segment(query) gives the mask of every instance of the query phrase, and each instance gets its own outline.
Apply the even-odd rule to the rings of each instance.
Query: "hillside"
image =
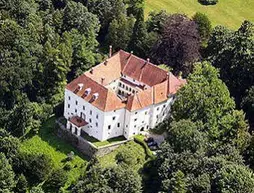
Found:
[[[190,16],[194,15],[197,11],[207,14],[211,21],[213,25],[224,25],[230,28],[235,29],[239,27],[243,20],[247,20],[254,21],[254,0],[220,0],[218,4],[213,6],[204,6],[199,4],[197,0],[146,0],[146,17],[150,11],[158,11],[163,9],[170,13],[174,13],[178,12],[180,13],[184,13]]]

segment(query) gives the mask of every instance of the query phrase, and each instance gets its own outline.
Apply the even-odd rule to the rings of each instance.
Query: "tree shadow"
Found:
[[[57,151],[66,154],[66,158],[71,151],[74,152],[75,155],[77,155],[83,159],[89,162],[90,158],[81,153],[75,148],[73,146],[57,136],[57,135],[56,118],[53,116],[43,123],[40,129],[38,134],[41,139],[46,142]]]

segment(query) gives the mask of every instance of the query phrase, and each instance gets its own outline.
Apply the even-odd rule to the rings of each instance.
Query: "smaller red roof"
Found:
[[[78,127],[82,127],[88,124],[85,120],[77,116],[75,116],[71,118],[70,119],[69,121],[73,124]]]

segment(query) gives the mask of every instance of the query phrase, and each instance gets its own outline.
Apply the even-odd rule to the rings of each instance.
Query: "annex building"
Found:
[[[130,53],[120,50],[108,59],[85,73],[74,80],[67,85],[65,91],[65,95],[64,116],[67,120],[67,129],[75,135],[79,136],[85,133],[101,141],[120,136],[123,136],[128,139],[144,130],[148,130],[154,127],[165,119],[170,115],[170,109],[177,91],[186,81],[180,78],[175,77],[172,73],[166,71],[150,63],[149,59],[144,60]]]

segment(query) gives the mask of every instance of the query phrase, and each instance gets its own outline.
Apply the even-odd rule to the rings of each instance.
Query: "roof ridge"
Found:
[[[126,68],[130,61],[131,57],[133,57],[133,54],[131,53],[125,52],[129,54],[130,54],[129,58],[128,58],[126,63],[122,71],[123,73],[125,69]]]

